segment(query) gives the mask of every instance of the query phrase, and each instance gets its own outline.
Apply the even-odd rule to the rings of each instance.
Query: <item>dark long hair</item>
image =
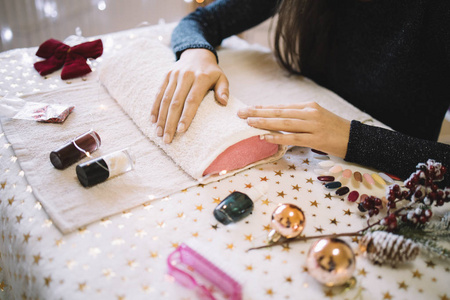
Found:
[[[338,0],[280,0],[278,19],[275,32],[274,47],[275,54],[280,64],[291,73],[298,74],[306,74],[309,76],[319,76],[325,73],[333,46],[333,32],[335,21],[337,4]]]

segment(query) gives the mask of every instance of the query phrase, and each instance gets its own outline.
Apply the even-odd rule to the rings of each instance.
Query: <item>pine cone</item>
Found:
[[[361,250],[366,253],[369,260],[376,264],[388,264],[392,266],[395,266],[402,263],[414,260],[419,253],[419,245],[409,239],[404,238],[403,236],[397,235],[383,231],[375,231],[366,233],[361,240],[359,245]]]

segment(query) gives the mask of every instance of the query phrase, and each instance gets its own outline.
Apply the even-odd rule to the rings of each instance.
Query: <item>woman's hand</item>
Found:
[[[151,110],[151,121],[156,124],[156,132],[159,137],[163,136],[164,143],[170,143],[174,136],[175,132],[185,132],[189,127],[201,102],[209,90],[214,89],[216,99],[221,105],[226,105],[229,97],[229,84],[225,75],[217,63],[215,55],[210,51],[206,49],[188,49],[183,52],[180,58],[175,64],[171,71],[167,74],[164,81],[161,86]]]
[[[251,126],[262,129],[285,132],[285,134],[279,133],[274,133],[265,135],[265,140],[271,143],[286,145],[304,146],[316,149],[339,157],[344,158],[346,154],[350,131],[350,121],[342,118],[325,109],[314,102],[287,105],[265,106],[256,106],[243,109],[238,112],[238,116],[244,119],[247,119],[247,123]]]

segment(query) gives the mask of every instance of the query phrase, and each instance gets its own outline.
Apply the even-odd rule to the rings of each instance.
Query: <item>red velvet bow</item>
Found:
[[[55,39],[50,39],[42,43],[35,55],[46,59],[47,60],[36,62],[34,65],[35,69],[39,72],[40,75],[44,76],[53,72],[61,68],[62,67],[61,77],[63,80],[70,79],[84,75],[92,71],[86,62],[87,58],[96,58],[102,55],[103,51],[103,45],[100,39],[84,43],[71,47]]]

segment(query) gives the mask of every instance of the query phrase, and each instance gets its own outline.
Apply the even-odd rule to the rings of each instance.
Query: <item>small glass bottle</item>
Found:
[[[91,153],[95,151],[100,147],[101,143],[100,136],[96,132],[91,129],[87,132],[77,137],[56,150],[52,151],[50,154],[50,160],[54,167],[58,169],[64,169],[73,164],[77,162]]]
[[[123,174],[134,169],[134,160],[127,149],[123,149],[78,165],[77,164],[76,170],[77,176],[81,184],[85,187],[89,187],[105,181],[110,178]]]

